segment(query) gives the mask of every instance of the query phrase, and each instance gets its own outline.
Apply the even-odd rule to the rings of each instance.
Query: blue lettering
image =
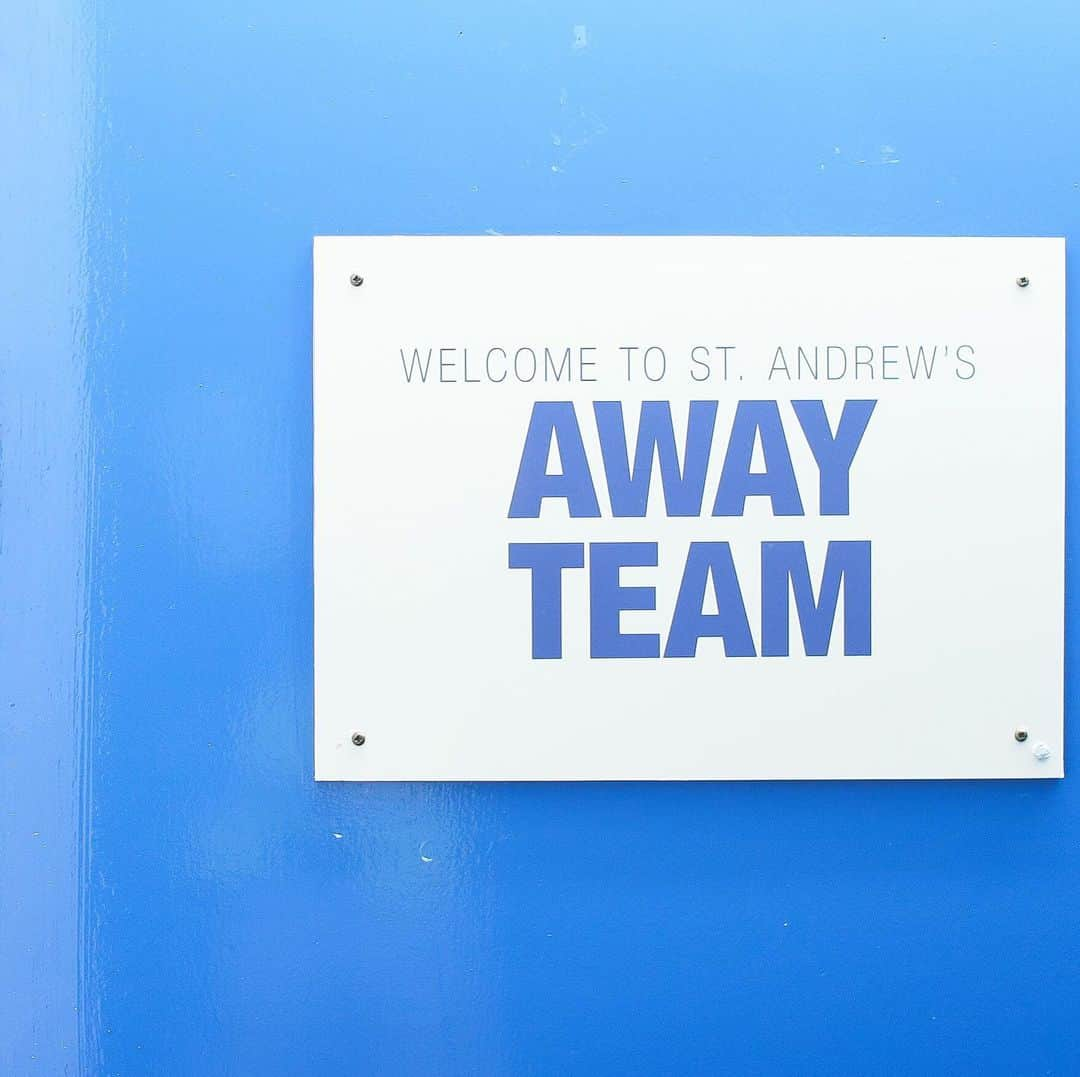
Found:
[[[557,659],[562,657],[562,569],[584,567],[584,546],[580,543],[509,543],[509,568],[514,569],[531,569],[532,625],[532,658],[537,659]]]
[[[655,610],[655,587],[626,587],[619,584],[621,567],[655,567],[658,563],[658,543],[628,542],[624,543],[590,543],[590,652],[592,658],[658,658],[660,654],[660,638],[658,634],[623,634],[620,629],[620,615],[623,610]]]
[[[782,423],[776,401],[759,400],[738,402],[713,509],[712,516],[742,516],[748,496],[765,496],[771,499],[773,514],[777,516],[803,516],[803,509]],[[750,472],[755,440],[760,437],[766,471],[759,473]]]
[[[876,400],[849,400],[845,402],[835,436],[831,430],[822,400],[798,400],[791,403],[819,469],[820,515],[849,515],[850,468],[876,404]]]
[[[723,638],[726,657],[753,657],[756,653],[729,542],[693,542],[690,546],[664,653],[665,657],[695,657],[698,640],[703,637]],[[703,614],[705,589],[711,575],[718,612],[714,614]]]
[[[787,656],[789,652],[789,597],[793,590],[806,655],[827,655],[842,582],[844,586],[844,655],[869,655],[871,651],[871,545],[869,541],[832,541],[828,543],[819,596],[815,601],[803,542],[762,542],[761,555],[762,635],[762,656]]]
[[[717,409],[717,401],[692,401],[689,406],[684,462],[680,465],[673,427],[670,402],[666,401],[644,401],[641,406],[633,467],[631,472],[622,405],[620,401],[600,401],[593,404],[612,512],[614,517],[642,517],[646,516],[654,458],[658,457],[666,510],[668,517],[691,517],[700,515]]]
[[[570,517],[599,517],[600,511],[573,403],[568,401],[555,402],[535,402],[532,412],[509,510],[509,518],[538,518],[543,498],[565,498]],[[563,473],[551,475],[546,471],[553,438],[556,442]]]

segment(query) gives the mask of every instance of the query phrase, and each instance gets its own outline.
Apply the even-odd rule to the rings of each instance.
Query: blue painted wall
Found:
[[[312,777],[310,239],[318,232],[1061,234],[1080,239],[1080,8],[1071,0],[769,2],[286,3],[281,0],[43,0],[11,6],[0,48],[2,183],[0,492],[0,1072],[14,1074],[1075,1073],[1080,1065],[1080,784],[1064,783],[315,786]],[[1068,674],[1075,666],[1075,598],[1069,594]]]

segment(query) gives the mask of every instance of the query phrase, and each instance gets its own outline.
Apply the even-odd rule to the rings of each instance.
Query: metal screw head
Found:
[[[1017,285],[1021,288],[1025,288],[1029,286],[1030,282],[1029,278],[1025,276],[1019,276],[1016,281]]]
[[[1022,743],[1026,741],[1029,735],[1027,729],[1020,728],[1015,731],[1014,736],[1016,741]]]
[[[362,733],[357,732],[352,735],[351,740],[354,745],[358,747],[364,745],[366,738]]]
[[[364,278],[357,274],[353,274],[350,278],[350,282],[353,287],[360,287],[364,282]]]

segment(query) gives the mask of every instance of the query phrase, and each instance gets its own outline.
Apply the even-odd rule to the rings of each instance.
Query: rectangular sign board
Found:
[[[565,779],[1045,778],[1063,776],[1064,358],[1064,241],[1040,238],[317,237],[314,256],[315,777],[328,780]]]

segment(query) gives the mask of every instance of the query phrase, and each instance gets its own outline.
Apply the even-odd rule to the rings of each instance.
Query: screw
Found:
[[[1016,730],[1014,734],[1015,740],[1020,743],[1025,742],[1028,738],[1029,735],[1026,729],[1021,728]]]
[[[1017,278],[1016,283],[1020,288],[1025,288],[1029,286],[1030,282],[1029,278],[1025,276],[1021,276]],[[355,277],[354,280],[355,283]]]
[[[1047,760],[1052,756],[1052,751],[1048,745],[1042,742],[1038,742],[1032,749],[1032,753],[1036,759],[1042,762]]]
[[[364,278],[357,274],[353,274],[350,278],[350,282],[353,287],[360,287],[364,282]],[[1026,278],[1025,280],[1025,287],[1026,285]]]
[[[366,738],[362,733],[357,732],[352,735],[351,739],[353,744],[358,747],[364,745]]]

